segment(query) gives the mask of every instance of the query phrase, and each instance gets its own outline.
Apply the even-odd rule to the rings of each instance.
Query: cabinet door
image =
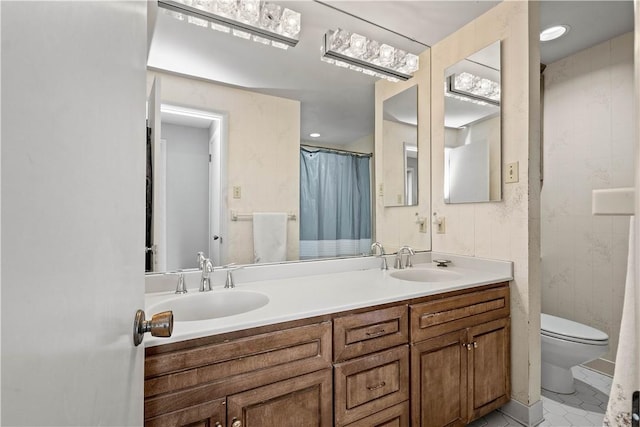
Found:
[[[238,427],[254,427],[267,426],[290,427],[331,427],[333,419],[332,402],[332,374],[331,369],[323,370],[282,381],[227,397],[227,417],[229,426]]]
[[[469,351],[466,346],[466,330],[462,330],[413,344],[411,351],[411,398],[412,426],[423,427],[465,426],[467,419],[467,407],[468,355]]]
[[[510,320],[506,318],[476,326],[468,329],[468,342],[472,345],[472,349],[469,353],[469,369],[471,382],[469,389],[469,408],[470,420],[483,416],[506,403],[510,397]]]
[[[226,423],[226,412],[225,399],[223,398],[190,407],[177,411],[168,413],[149,419],[145,420],[144,427],[163,427],[167,426],[184,427],[223,427]]]

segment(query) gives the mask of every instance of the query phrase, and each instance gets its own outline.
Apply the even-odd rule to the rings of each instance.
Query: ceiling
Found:
[[[321,62],[319,48],[323,34],[329,29],[344,28],[413,53],[418,54],[496,5],[498,1],[451,1],[353,0],[322,3],[313,1],[276,2],[302,13],[302,28],[298,45],[285,51],[273,48],[179,21],[163,13],[159,13],[147,63],[151,69],[159,69],[272,95],[299,100],[301,104],[301,140],[311,140],[308,133],[319,132],[322,136],[313,142],[345,145],[372,134],[374,125],[374,88],[375,78]],[[541,27],[561,23],[572,27],[568,35],[556,41],[541,43],[541,61],[547,64],[633,29],[633,1],[562,1],[546,0],[541,3]]]

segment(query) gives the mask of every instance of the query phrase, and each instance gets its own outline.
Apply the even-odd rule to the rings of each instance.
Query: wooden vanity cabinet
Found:
[[[510,342],[509,319],[509,285],[505,283],[497,287],[410,305],[411,339],[411,398],[412,426],[424,427],[463,426],[505,404],[510,398]]]
[[[509,294],[508,282],[358,310],[147,348],[145,360],[145,389],[144,420],[147,427],[181,426],[198,427],[258,427],[271,425],[281,427],[426,427],[463,426],[506,403],[510,393],[510,371]]]

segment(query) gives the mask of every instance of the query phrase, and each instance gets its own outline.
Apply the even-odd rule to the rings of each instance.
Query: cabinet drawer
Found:
[[[386,409],[350,424],[345,427],[409,427],[410,423],[409,412],[409,400],[402,403]]]
[[[355,421],[407,400],[409,396],[409,346],[405,345],[335,365],[334,376],[336,425],[341,426]]]
[[[509,288],[505,287],[490,289],[427,302],[410,306],[411,337],[412,342],[416,342],[472,326],[481,323],[509,316],[510,309]]]
[[[334,360],[338,362],[404,344],[408,342],[408,315],[407,304],[384,309],[374,310],[368,312],[341,317],[334,319]]]

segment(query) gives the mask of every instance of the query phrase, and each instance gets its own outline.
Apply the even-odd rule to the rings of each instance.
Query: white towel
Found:
[[[631,218],[627,273],[621,326],[612,387],[604,422],[604,426],[631,426],[631,407],[632,393],[640,388],[639,374],[639,362],[640,348],[637,339],[639,326],[636,322],[636,317],[640,313],[636,313],[635,300],[638,289],[635,282],[636,252],[634,241],[634,217]]]
[[[287,229],[288,213],[253,213],[253,220],[254,250],[254,263],[261,263],[286,261],[287,251]]]

